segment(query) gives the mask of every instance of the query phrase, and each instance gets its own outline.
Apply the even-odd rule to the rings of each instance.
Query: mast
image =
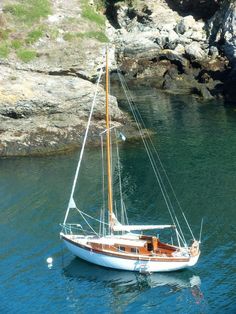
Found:
[[[109,219],[109,224],[111,227],[112,223],[113,203],[112,187],[111,172],[111,156],[110,147],[111,143],[110,136],[110,126],[109,107],[109,98],[108,94],[109,86],[109,79],[108,60],[108,47],[106,50],[106,135],[107,141],[106,145],[107,155],[107,166],[108,186],[108,199]]]

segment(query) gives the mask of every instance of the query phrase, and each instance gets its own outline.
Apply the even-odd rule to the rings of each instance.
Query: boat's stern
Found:
[[[194,240],[190,248],[189,249],[190,257],[189,266],[194,266],[197,262],[199,258],[201,252],[200,251],[200,241]]]

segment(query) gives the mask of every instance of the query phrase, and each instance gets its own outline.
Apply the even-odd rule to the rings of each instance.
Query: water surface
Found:
[[[202,253],[198,264],[190,270],[164,274],[143,274],[111,270],[92,265],[75,258],[65,249],[59,238],[60,227],[67,204],[79,152],[57,156],[34,158],[13,158],[0,160],[0,236],[1,240],[0,255],[1,282],[0,291],[1,298],[0,313],[174,313],[236,313],[236,283],[235,248],[236,192],[236,110],[225,107],[219,102],[200,103],[191,97],[172,96],[157,94],[154,90],[140,89],[135,91],[135,98],[146,123],[155,134],[153,139],[183,208],[192,225],[194,234],[198,237],[201,218],[204,217]],[[153,188],[155,181],[140,142],[120,144],[121,161],[124,178],[124,196],[130,219],[133,223],[146,222],[169,223],[169,218],[157,189]],[[99,212],[100,176],[99,152],[93,147],[86,152],[86,166],[81,174],[81,182],[77,191],[77,199],[80,207],[93,214]],[[51,255],[53,263],[49,268],[45,260]]]

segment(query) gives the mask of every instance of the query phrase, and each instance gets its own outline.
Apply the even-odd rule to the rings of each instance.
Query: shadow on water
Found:
[[[172,294],[182,294],[184,290],[189,296],[197,307],[202,306],[206,306],[203,294],[200,287],[201,285],[201,281],[200,277],[189,270],[182,271],[171,273],[144,273],[113,270],[94,265],[91,264],[77,258],[73,258],[63,269],[63,275],[70,281],[76,281],[79,287],[79,282],[87,282],[90,287],[95,285],[96,289],[100,286],[105,287],[105,290],[109,289],[111,294],[110,299],[113,300],[111,306],[112,310],[117,313],[123,313],[141,296],[147,295],[149,299],[154,297],[149,310],[148,301],[146,310],[149,311],[154,306],[156,307],[159,301],[155,298],[159,294],[167,298]],[[165,313],[168,313],[167,308]],[[90,293],[94,293],[91,290]]]

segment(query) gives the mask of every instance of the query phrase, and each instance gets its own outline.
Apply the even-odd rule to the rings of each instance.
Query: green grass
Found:
[[[86,0],[83,0],[82,3],[82,17],[83,17],[95,23],[100,26],[104,27],[105,25],[105,18],[104,16],[100,14],[95,11],[93,6],[90,6]]]
[[[36,51],[30,50],[20,49],[22,50],[17,51],[17,55],[20,60],[24,62],[28,62],[36,58],[37,54]]]
[[[23,42],[21,40],[15,39],[16,40],[12,40],[11,45],[12,48],[16,50],[22,47],[23,46]]]
[[[79,20],[79,18],[77,17],[65,17],[64,21],[68,24],[78,24]]]
[[[103,32],[89,31],[91,32],[87,32],[83,33],[83,37],[89,38],[93,38],[96,39],[101,42],[107,43],[109,41],[105,34]]]
[[[0,27],[0,38],[1,40],[5,40],[8,39],[9,35],[11,31],[8,29],[1,29]]]
[[[59,30],[56,28],[49,28],[48,31],[50,38],[50,39],[54,39],[55,40],[59,35]]]
[[[82,33],[80,32],[73,32],[75,33],[69,32],[64,34],[63,39],[67,41],[71,41],[81,38],[79,39],[90,38],[95,39],[101,42],[107,43],[109,41],[105,34],[101,31],[89,31],[87,32]]]
[[[36,22],[40,20],[40,18],[42,18],[47,17],[51,12],[50,0],[21,0],[20,3],[5,5],[3,8],[3,12],[12,14],[18,21],[26,23],[27,25],[31,25]]]
[[[37,29],[39,30],[34,30],[28,33],[26,40],[27,45],[28,44],[32,44],[36,42],[36,41],[43,36],[43,30],[41,29]]]
[[[76,33],[67,32],[67,34],[66,32],[63,36],[63,39],[66,41],[71,41],[75,39],[76,37]]]
[[[96,6],[97,9],[100,10],[104,10],[106,8],[107,2],[106,0],[95,0],[94,2]]]
[[[8,55],[10,51],[9,47],[7,43],[4,42],[0,44],[0,58],[7,58]]]

